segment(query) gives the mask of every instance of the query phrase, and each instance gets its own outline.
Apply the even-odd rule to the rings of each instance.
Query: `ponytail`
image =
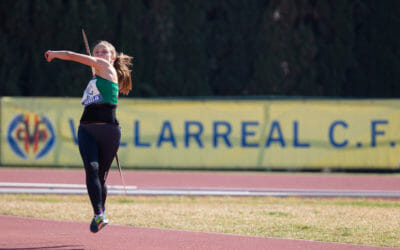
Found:
[[[94,47],[94,51],[98,45],[103,45],[107,47],[109,47],[112,52],[112,55],[116,58],[113,64],[113,65],[116,70],[118,77],[119,92],[120,92],[125,95],[129,95],[128,94],[132,88],[132,84],[131,71],[133,71],[129,68],[132,66],[132,57],[124,54],[122,53],[117,54],[115,47],[110,43],[106,41],[101,41],[97,43],[98,44]]]
[[[116,56],[116,60],[114,61],[114,65],[113,65],[117,72],[118,78],[119,90],[122,94],[127,95],[129,95],[128,94],[132,88],[132,83],[131,72],[132,70],[128,67],[132,66],[132,57],[124,54],[120,53]]]

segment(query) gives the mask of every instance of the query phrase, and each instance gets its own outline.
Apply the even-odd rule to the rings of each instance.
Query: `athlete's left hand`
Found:
[[[54,58],[54,56],[51,50],[47,50],[49,51],[46,51],[44,55],[47,61],[47,62],[51,62]]]

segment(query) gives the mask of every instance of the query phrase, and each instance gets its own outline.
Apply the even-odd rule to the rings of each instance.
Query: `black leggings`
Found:
[[[105,183],[107,176],[109,170],[120,143],[121,132],[119,126],[110,124],[80,124],[78,131],[78,140],[80,153],[84,164],[86,175],[86,185],[93,209],[96,214],[105,210],[105,204],[107,193],[107,187]]]

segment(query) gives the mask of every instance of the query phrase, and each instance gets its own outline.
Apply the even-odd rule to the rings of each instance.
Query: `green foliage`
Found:
[[[38,1],[6,0],[0,2],[0,96],[80,96],[90,76],[90,69],[77,63],[56,61],[47,64],[43,55],[46,50],[69,50],[85,53],[80,29],[85,28],[91,46],[103,39],[114,44],[117,50],[134,57],[133,79],[135,91],[129,96],[142,97],[185,96],[243,96],[266,95],[356,97],[396,97],[400,91],[400,49],[396,38],[400,24],[400,2],[396,0],[378,1],[316,0],[225,0],[221,1],[205,0],[170,1],[158,0],[141,1],[101,0]]]

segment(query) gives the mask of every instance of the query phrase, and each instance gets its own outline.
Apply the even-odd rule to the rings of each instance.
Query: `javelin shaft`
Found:
[[[82,34],[86,50],[87,54],[90,56],[91,56],[91,52],[90,51],[88,42],[84,29],[82,29]],[[95,71],[93,67],[91,67],[93,77],[95,75]]]
[[[121,168],[119,162],[119,161],[118,157],[117,152],[115,156],[116,161],[119,171],[122,182],[124,189],[126,195],[127,195],[127,191],[126,187],[122,173]]]

